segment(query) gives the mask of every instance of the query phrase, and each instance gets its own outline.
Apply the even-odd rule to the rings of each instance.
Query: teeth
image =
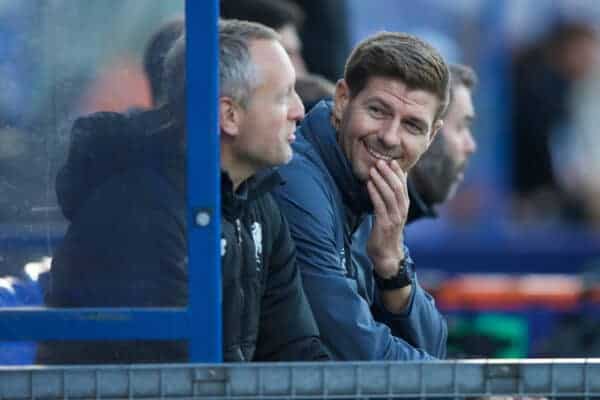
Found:
[[[365,147],[370,154],[374,157],[385,161],[391,161],[394,159],[393,158],[377,152],[371,148],[365,143]]]

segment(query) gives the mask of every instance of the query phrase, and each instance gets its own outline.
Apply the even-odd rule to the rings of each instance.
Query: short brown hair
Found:
[[[386,77],[399,79],[412,89],[424,90],[433,93],[441,101],[436,113],[435,120],[440,119],[444,114],[449,102],[449,89],[450,83],[448,67],[439,52],[426,42],[414,36],[403,33],[389,32],[380,32],[360,42],[353,50],[345,65],[344,78],[350,90],[350,94],[353,98],[364,88],[371,77]]]

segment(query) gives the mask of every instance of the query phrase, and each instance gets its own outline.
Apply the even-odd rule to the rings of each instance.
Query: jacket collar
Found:
[[[409,176],[407,183],[410,205],[407,220],[406,224],[408,224],[422,218],[436,218],[437,214],[435,210],[432,205],[427,204],[421,196],[416,189]]]
[[[283,180],[274,167],[260,172],[252,177],[241,183],[237,190],[233,191],[233,184],[227,172],[221,170],[221,199],[222,211],[225,215],[236,218],[240,216],[243,210],[246,206],[270,191],[277,186],[282,184]]]
[[[351,165],[339,144],[337,140],[337,132],[331,124],[331,118],[333,105],[332,101],[321,101],[311,111],[302,122],[300,129],[303,136],[315,149],[330,174],[333,178],[346,206],[357,216],[373,212],[373,207],[365,185],[354,176]]]

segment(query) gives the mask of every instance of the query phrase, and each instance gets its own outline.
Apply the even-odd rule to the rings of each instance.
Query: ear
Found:
[[[220,133],[230,136],[239,136],[241,124],[243,120],[243,111],[239,105],[230,97],[222,96],[224,97],[219,97],[219,117]]]
[[[349,88],[347,84],[344,79],[340,79],[336,84],[334,97],[334,101],[333,116],[337,121],[341,121],[344,111],[350,99],[350,93]]]
[[[440,131],[444,124],[444,122],[442,119],[438,119],[434,124],[433,128],[432,128],[429,140],[429,144],[431,144],[436,136]]]

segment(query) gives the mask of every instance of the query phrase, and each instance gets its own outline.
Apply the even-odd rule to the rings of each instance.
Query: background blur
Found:
[[[413,33],[433,43],[449,61],[471,65],[481,80],[475,94],[477,151],[466,173],[466,178],[455,199],[440,210],[440,219],[418,222],[408,228],[407,238],[422,281],[434,292],[441,308],[448,314],[451,330],[451,356],[600,356],[599,321],[600,285],[600,136],[596,131],[600,125],[600,43],[597,30],[600,19],[600,2],[589,0],[421,0],[417,6],[395,0],[295,0],[305,11],[304,56],[308,70],[336,81],[343,71],[343,62],[353,44],[378,30],[395,30]],[[37,274],[47,268],[54,244],[62,237],[66,225],[56,203],[53,178],[64,161],[69,142],[70,125],[77,116],[100,110],[124,111],[150,105],[148,88],[140,61],[147,40],[160,24],[184,12],[184,0],[0,0],[0,305],[41,304]]]

